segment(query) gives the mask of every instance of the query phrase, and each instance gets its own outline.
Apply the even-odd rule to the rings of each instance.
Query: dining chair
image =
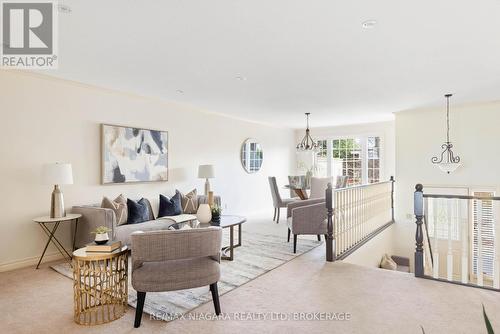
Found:
[[[156,292],[171,291],[195,288],[209,285],[216,314],[221,314],[217,284],[221,275],[220,264],[222,231],[220,227],[203,228],[172,231],[168,230],[143,232],[137,231],[131,234],[132,274],[132,286],[137,292],[137,303],[134,327],[138,328],[141,322],[146,292]]]
[[[305,175],[291,176],[292,175],[288,176],[288,179],[290,187],[290,197],[293,198],[298,198],[298,196],[296,192],[293,188],[292,185],[296,184],[303,185],[305,182]]]
[[[347,186],[348,176],[339,175],[341,176],[337,176],[336,183],[335,189],[336,188],[345,188]]]
[[[328,187],[328,183],[332,183],[334,178],[330,177],[322,178],[312,177],[311,180],[311,190],[309,198],[311,199],[320,198],[325,198],[325,191]]]
[[[280,194],[279,191],[276,180],[276,177],[268,177],[269,182],[273,201],[274,210],[274,214],[273,221],[276,221],[276,223],[279,223],[280,213],[280,208],[286,208],[288,204],[296,201],[299,199],[290,198],[282,199]]]

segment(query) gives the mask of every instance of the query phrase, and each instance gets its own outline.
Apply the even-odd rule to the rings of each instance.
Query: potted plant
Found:
[[[99,226],[92,232],[90,233],[95,234],[95,243],[99,245],[106,244],[109,240],[108,232],[112,231],[111,230],[105,226]]]
[[[212,218],[211,221],[212,225],[219,225],[220,223],[220,221],[222,209],[219,205],[215,204],[214,204],[211,209]]]

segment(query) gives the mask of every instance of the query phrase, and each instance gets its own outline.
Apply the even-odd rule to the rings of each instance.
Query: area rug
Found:
[[[218,284],[219,294],[224,294],[282,265],[296,257],[318,246],[323,242],[309,239],[301,239],[297,246],[297,253],[293,255],[292,242],[287,243],[285,236],[267,235],[242,231],[242,246],[234,249],[234,261],[221,261],[221,278]],[[194,289],[166,292],[147,293],[144,309],[145,312],[157,318],[165,320],[172,320],[207,302],[213,301],[208,287]],[[51,266],[52,269],[65,276],[72,279],[72,269],[67,262]],[[136,291],[132,288],[129,274],[129,285],[128,304],[136,308]]]

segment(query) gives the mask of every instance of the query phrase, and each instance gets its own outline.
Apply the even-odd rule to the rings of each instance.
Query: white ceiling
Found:
[[[140,1],[122,0],[68,0],[61,2],[71,7],[72,14],[59,14],[59,69],[49,73],[58,77],[183,103],[210,111],[261,122],[296,128],[304,126],[304,112],[311,112],[312,127],[392,119],[392,112],[411,108],[444,105],[443,93],[456,93],[452,103],[500,99],[500,0],[459,1],[455,0],[348,0],[197,0]],[[379,21],[374,29],[363,29],[361,23],[369,18]],[[247,80],[235,79],[240,75]]]

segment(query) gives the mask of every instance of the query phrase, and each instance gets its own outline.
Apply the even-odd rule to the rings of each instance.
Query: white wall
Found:
[[[381,137],[381,152],[383,157],[382,161],[381,180],[389,179],[390,176],[394,176],[395,170],[395,144],[394,121],[389,121],[387,122],[367,123],[330,127],[323,127],[311,128],[311,135],[315,140],[326,139],[331,139],[337,137],[373,136],[377,136]],[[305,133],[305,129],[295,130],[295,142],[298,143],[303,137]]]
[[[382,258],[384,254],[394,255],[394,236],[395,224],[392,224],[374,237],[342,261],[346,262],[369,267],[379,268]]]
[[[500,192],[500,102],[491,102],[464,105],[460,106],[451,106],[450,114],[451,130],[451,140],[454,146],[453,150],[461,158],[463,165],[454,173],[449,175],[442,172],[430,162],[431,157],[438,155],[442,152],[441,146],[446,137],[446,128],[445,111],[443,107],[404,111],[396,114],[396,184],[396,207],[397,235],[396,253],[405,256],[409,256],[413,263],[413,254],[415,247],[415,221],[412,215],[413,209],[413,194],[415,185],[421,182],[425,186],[431,186],[492,187]]]
[[[62,186],[67,206],[100,202],[103,195],[115,196],[121,193],[128,197],[137,199],[143,196],[156,199],[159,193],[173,194],[174,190],[188,191],[195,187],[202,193],[204,181],[196,178],[198,165],[208,163],[215,164],[217,177],[211,181],[213,190],[223,198],[223,205],[227,205],[226,213],[247,214],[265,210],[272,215],[272,205],[267,176],[276,175],[283,183],[294,167],[294,134],[292,130],[251,123],[204,112],[176,104],[93,87],[40,75],[10,71],[0,71],[0,110],[2,126],[0,173],[2,177],[1,185],[0,250],[0,271],[35,263],[43,248],[46,238],[42,231],[31,219],[49,213],[51,186],[40,184],[41,164],[58,161],[72,163],[75,185]],[[165,130],[169,131],[169,181],[164,183],[152,183],[128,185],[100,185],[100,123],[116,124]],[[241,166],[239,158],[241,144],[250,136],[260,141],[264,150],[264,162],[261,172],[248,175]],[[69,246],[69,229],[64,225],[58,233]],[[57,252],[51,245],[48,259]]]

